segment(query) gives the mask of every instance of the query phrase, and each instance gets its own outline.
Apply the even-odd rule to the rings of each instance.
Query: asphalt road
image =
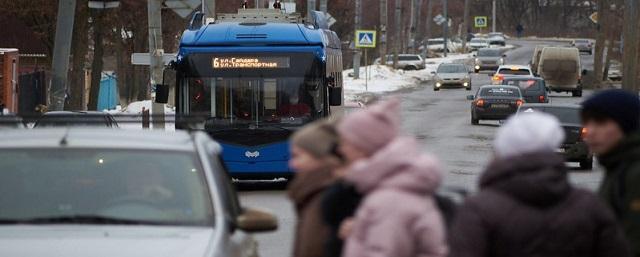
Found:
[[[431,84],[422,85],[419,89],[399,94],[403,102],[403,111],[402,115],[404,131],[409,134],[414,135],[423,143],[424,149],[438,157],[443,165],[445,177],[444,188],[452,187],[475,191],[478,178],[486,164],[490,161],[492,154],[491,142],[499,126],[498,122],[482,122],[478,127],[470,124],[470,102],[465,98],[483,84],[490,84],[489,73],[473,74],[472,83],[474,88],[472,92],[461,89],[443,89],[438,92],[433,92]],[[271,185],[257,184],[244,185],[245,190],[240,193],[243,205],[269,209],[279,217],[280,227],[278,231],[273,233],[256,235],[260,245],[261,256],[278,257],[290,256],[295,215],[284,191],[270,189]],[[534,48],[537,44],[563,45],[567,43],[532,41],[512,41],[508,43],[521,46],[507,53],[507,64],[529,64]],[[570,179],[578,186],[595,189],[601,178],[601,171],[583,171],[573,168]],[[566,94],[553,94],[552,103],[579,103],[583,98],[573,98]],[[583,55],[583,69],[593,69],[593,57]],[[585,92],[585,98],[590,93]],[[577,167],[576,163],[570,166]]]

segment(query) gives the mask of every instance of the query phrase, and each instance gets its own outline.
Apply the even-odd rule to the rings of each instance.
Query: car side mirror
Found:
[[[475,99],[474,95],[467,95],[466,99],[469,100],[474,100]]]
[[[261,210],[250,208],[246,208],[242,214],[238,216],[236,220],[236,224],[237,228],[246,232],[266,232],[273,231],[277,230],[278,226],[278,221],[276,217],[272,214],[268,212]]]
[[[477,54],[474,54],[471,56],[476,57],[477,57]]]
[[[175,85],[176,81],[177,72],[173,67],[169,67],[164,69],[163,74],[163,80],[161,84],[155,85],[155,102],[157,103],[164,104],[168,103],[170,90],[171,85]]]
[[[587,75],[588,74],[588,70],[584,69],[583,69],[581,73],[583,76]]]
[[[507,55],[505,54],[503,54],[502,57],[507,57]]]
[[[436,72],[434,71],[429,72],[432,74],[436,74]]]

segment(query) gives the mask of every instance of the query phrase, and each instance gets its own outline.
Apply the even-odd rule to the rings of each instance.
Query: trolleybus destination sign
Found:
[[[258,69],[265,68],[263,69],[284,68],[290,68],[290,57],[250,57],[244,56],[242,57],[213,57],[212,62],[212,67],[215,69]]]

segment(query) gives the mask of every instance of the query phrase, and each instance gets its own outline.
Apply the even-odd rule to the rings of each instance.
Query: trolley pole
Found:
[[[149,43],[150,65],[150,84],[154,87],[163,82],[163,54],[164,54],[162,37],[161,10],[161,0],[148,0],[148,5]],[[156,103],[154,101],[151,109],[153,126],[154,129],[163,130],[165,127],[164,104]]]

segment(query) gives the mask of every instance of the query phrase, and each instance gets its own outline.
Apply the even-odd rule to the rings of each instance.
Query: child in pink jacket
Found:
[[[338,127],[341,140],[340,150],[347,158],[353,161],[344,179],[353,184],[365,197],[357,211],[353,221],[353,227],[346,240],[343,257],[438,257],[448,255],[443,221],[433,196],[441,181],[439,165],[433,157],[421,153],[415,139],[399,136],[399,100],[391,100],[375,105],[368,109],[346,116]]]

